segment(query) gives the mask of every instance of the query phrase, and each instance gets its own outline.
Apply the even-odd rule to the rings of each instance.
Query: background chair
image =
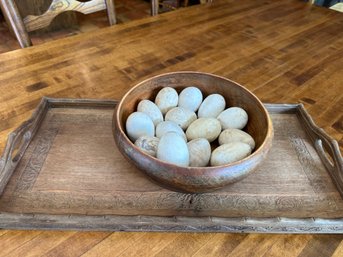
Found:
[[[48,26],[52,21],[55,17],[61,13],[68,11],[76,11],[85,14],[89,14],[106,9],[110,25],[116,24],[116,18],[115,13],[114,0],[93,0],[86,2],[80,2],[76,0],[53,0],[50,6],[47,11],[43,14],[38,16],[29,15],[23,19],[22,18],[18,10],[16,3],[12,0],[0,0],[0,6],[2,10],[4,16],[10,26],[16,37],[19,43],[22,48],[33,46],[28,32],[34,31]]]
[[[343,1],[341,0],[313,0],[312,2],[317,5],[326,7],[330,7],[338,3],[340,3]]]
[[[151,15],[154,16],[158,14],[159,12],[159,6],[161,5],[166,7],[171,10],[179,8],[181,6],[181,0],[173,0],[168,1],[158,0],[151,0]],[[207,3],[211,3],[214,1],[212,0],[199,0],[200,5],[201,4]],[[188,6],[190,1],[189,0],[185,0],[183,1],[183,6],[186,7]],[[168,2],[174,2],[174,5],[173,5]]]

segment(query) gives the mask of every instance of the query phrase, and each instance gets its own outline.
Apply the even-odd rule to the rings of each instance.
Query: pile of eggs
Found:
[[[163,161],[181,166],[200,167],[224,165],[240,160],[250,155],[255,146],[255,141],[250,135],[242,130],[246,125],[248,121],[248,116],[245,110],[239,107],[232,107],[226,108],[226,102],[224,97],[219,94],[214,94],[208,95],[203,101],[203,93],[196,87],[188,87],[182,90],[179,96],[175,89],[170,87],[165,87],[158,92],[154,102],[146,99],[140,101],[137,107],[137,111],[130,114],[126,121],[126,132],[131,141],[144,152]]]

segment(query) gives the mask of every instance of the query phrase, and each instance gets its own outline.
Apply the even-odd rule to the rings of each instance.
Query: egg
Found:
[[[178,106],[183,108],[188,109],[194,112],[196,112],[201,104],[203,99],[203,97],[202,93],[198,88],[194,87],[188,87],[184,89],[180,93],[178,101]]]
[[[171,121],[163,121],[156,126],[156,137],[160,138],[165,134],[169,132],[174,132],[178,134],[187,142],[187,139],[185,134],[181,127],[176,124],[175,122]]]
[[[204,138],[208,140],[209,142],[213,142],[219,135],[221,131],[221,127],[220,123],[217,119],[213,118],[199,118],[190,124],[190,125],[186,131],[186,135],[188,140],[191,140],[199,138]]]
[[[245,110],[239,107],[232,107],[227,109],[218,115],[217,119],[219,120],[221,124],[223,129],[231,128],[242,129],[245,127],[248,121],[248,115]]]
[[[180,107],[176,107],[174,108],[173,108],[166,113],[165,118],[166,121],[172,121],[179,125],[183,130],[187,129],[190,124],[197,119],[195,112],[191,111],[191,110]]]
[[[168,111],[174,107],[176,107],[178,103],[178,94],[174,88],[169,87],[165,87],[159,91],[155,99],[155,103],[157,106],[161,111],[163,115],[167,113]]]
[[[189,153],[187,145],[183,138],[178,134],[174,132],[168,132],[162,136],[159,142],[157,150],[157,158],[163,161],[165,161],[176,165],[183,166],[188,166],[189,164]]]
[[[210,162],[212,167],[213,166],[218,166],[228,164],[243,159],[249,155],[251,154],[251,147],[247,144],[240,142],[231,142],[233,143],[224,144],[216,148],[212,153]]]
[[[229,143],[234,142],[240,142],[248,144],[251,148],[252,151],[255,147],[255,142],[251,135],[241,130],[237,129],[232,129],[230,128],[228,129],[223,130],[219,136],[218,141],[220,145]]]
[[[149,100],[141,100],[138,105],[137,107],[137,111],[140,112],[146,113],[152,120],[155,126],[162,121],[163,121],[163,116],[160,110],[157,106],[156,104]]]
[[[157,149],[159,141],[159,138],[155,137],[147,136],[141,136],[136,140],[134,144],[138,147],[144,152],[154,157],[156,157]]]
[[[207,96],[201,104],[198,111],[198,117],[201,118],[209,118],[207,117],[216,118],[225,108],[226,104],[225,100],[223,96],[219,94],[212,94],[208,96]]]
[[[155,128],[152,119],[146,114],[142,112],[134,112],[129,115],[129,116],[126,121],[126,131],[128,135],[132,142],[135,142],[139,137],[144,136],[154,136],[155,130]]]
[[[210,144],[207,139],[202,138],[198,138],[198,139],[191,140],[191,141],[187,143],[188,148],[189,152],[190,160],[189,166],[194,167],[204,167],[208,165],[211,155],[211,148]]]

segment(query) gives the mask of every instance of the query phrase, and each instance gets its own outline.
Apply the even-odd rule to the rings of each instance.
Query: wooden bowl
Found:
[[[228,79],[215,75],[198,72],[176,72],[159,75],[146,80],[140,83],[127,92],[115,109],[113,120],[113,132],[116,144],[123,155],[138,168],[160,185],[173,190],[188,192],[203,192],[212,191],[238,181],[244,178],[260,164],[266,156],[268,151],[271,147],[273,135],[272,123],[267,111],[259,99],[244,87]],[[226,165],[211,167],[182,167],[159,160],[143,152],[132,143],[125,132],[125,123],[129,115],[136,110],[139,102],[144,99],[149,99],[153,101],[159,90],[167,86],[172,87],[176,89],[179,94],[182,89],[191,86],[196,86],[202,91],[204,98],[210,94],[217,93],[221,94],[226,99],[227,107],[234,106],[238,106],[244,108],[248,114],[249,118],[248,123],[244,130],[254,138],[256,145],[255,149],[252,154],[242,160]]]

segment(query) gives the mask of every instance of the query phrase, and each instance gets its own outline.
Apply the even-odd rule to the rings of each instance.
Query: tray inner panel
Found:
[[[343,209],[342,200],[304,130],[296,114],[271,114],[275,132],[273,146],[265,162],[251,175],[239,182],[215,192],[203,194],[185,194],[164,189],[151,181],[124,158],[117,149],[111,132],[113,108],[71,108],[50,108],[37,133],[28,148],[0,199],[0,212],[59,214],[103,215],[150,215],[169,216],[174,215],[236,217],[316,217],[329,218],[342,217]]]

